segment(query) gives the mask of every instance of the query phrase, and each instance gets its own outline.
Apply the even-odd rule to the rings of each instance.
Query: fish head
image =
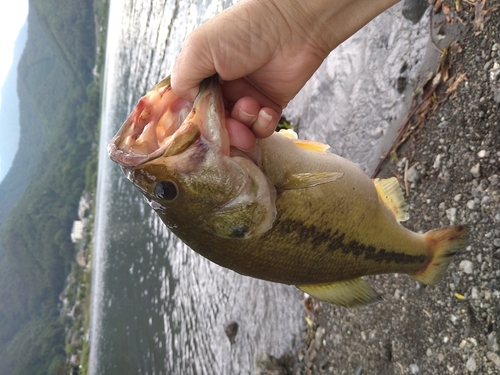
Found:
[[[192,104],[181,98],[172,91],[169,77],[163,80],[141,99],[116,135],[107,146],[110,158],[119,164],[126,176],[144,196],[146,200],[159,215],[168,227],[183,239],[182,235],[193,235],[193,229],[223,237],[238,238],[247,238],[265,233],[271,227],[276,215],[275,202],[275,189],[270,181],[253,161],[243,153],[230,147],[229,137],[225,124],[225,111],[220,82],[217,76],[203,81],[198,95]]]

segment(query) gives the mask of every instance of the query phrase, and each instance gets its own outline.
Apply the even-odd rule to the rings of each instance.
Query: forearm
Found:
[[[298,27],[303,29],[303,32],[311,38],[323,52],[327,54],[360,29],[371,20],[400,0],[313,0],[309,1],[297,0],[263,0],[274,7],[292,22],[296,21],[295,25],[290,23],[290,27]]]

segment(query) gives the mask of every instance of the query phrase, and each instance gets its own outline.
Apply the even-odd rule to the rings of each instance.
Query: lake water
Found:
[[[231,1],[148,1],[111,2],[104,92],[96,214],[92,296],[90,374],[252,374],[254,355],[263,351],[279,357],[287,350],[297,348],[303,323],[302,295],[294,287],[270,283],[242,276],[213,264],[192,251],[170,233],[121,172],[107,157],[106,146],[139,98],[168,73],[186,35],[198,25],[232,4]],[[399,15],[401,10],[397,7],[379,17],[331,54],[305,88],[290,104],[284,114],[298,125],[301,137],[330,143],[333,151],[358,163],[370,172],[393,131],[390,125],[403,114],[411,88],[402,96],[395,87],[398,77],[406,76],[410,88],[416,81],[427,43],[428,20],[413,26]],[[239,331],[234,344],[230,344],[223,327],[231,321],[239,322]]]

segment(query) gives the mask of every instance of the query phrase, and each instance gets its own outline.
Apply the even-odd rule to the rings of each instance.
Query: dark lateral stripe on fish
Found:
[[[364,259],[379,262],[391,262],[399,264],[423,263],[427,260],[427,256],[423,255],[409,255],[401,252],[391,251],[382,248],[378,249],[373,246],[364,244],[354,241],[349,241],[345,243],[345,234],[338,231],[332,232],[325,231],[314,225],[305,226],[303,222],[290,219],[279,220],[277,224],[280,228],[288,233],[298,233],[300,238],[306,238],[311,242],[313,246],[318,246],[327,242],[328,249],[333,252],[338,251],[347,254],[352,254],[357,257],[363,256]]]

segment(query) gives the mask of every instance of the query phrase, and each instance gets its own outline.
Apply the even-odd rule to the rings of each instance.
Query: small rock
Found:
[[[234,344],[235,342],[235,338],[238,332],[239,325],[237,322],[233,321],[234,322],[231,322],[224,327],[225,334],[226,334],[231,344]]]
[[[440,362],[442,362],[445,358],[444,354],[443,353],[439,353],[438,356],[439,363]]]
[[[420,174],[418,170],[417,170],[415,166],[411,166],[407,171],[406,176],[408,182],[413,183],[418,183],[418,182],[420,179]]]
[[[473,176],[475,178],[479,178],[480,176],[480,163],[475,164],[470,170],[470,172]]]
[[[255,356],[255,360],[254,375],[287,375],[287,369],[281,365],[278,359],[269,354],[265,353],[260,353]]]
[[[495,238],[493,241],[493,245],[496,247],[500,247],[500,238]]]
[[[476,362],[474,358],[475,357],[470,357],[466,363],[466,367],[468,371],[472,372],[476,371],[477,367]]]
[[[305,352],[302,348],[301,350],[299,350],[297,357],[299,362],[302,362],[305,356]]]
[[[456,221],[456,217],[457,209],[453,207],[446,210],[446,215],[450,222],[454,222]]]
[[[493,352],[497,352],[499,349],[499,348],[497,340],[496,331],[492,331],[488,336],[487,338],[487,342],[488,350],[489,350]]]
[[[475,206],[475,201],[473,200],[469,200],[466,205],[468,209],[473,210]]]
[[[488,284],[488,289],[492,292],[496,290],[497,283],[496,279],[492,279]]]
[[[394,295],[395,299],[399,300],[401,296],[401,290],[397,289],[396,288]]]
[[[499,178],[497,174],[495,174],[489,177],[488,178],[489,181],[491,185],[496,186],[498,184],[499,180]]]
[[[319,351],[321,347],[324,335],[325,335],[326,331],[325,327],[319,326],[316,331],[315,336],[315,340],[316,350]]]
[[[418,374],[420,370],[418,366],[419,365],[414,364],[410,364],[410,370],[412,374]]]
[[[468,274],[472,274],[473,270],[473,264],[471,261],[467,260],[464,260],[460,262],[459,267],[460,270]]]
[[[472,196],[475,198],[479,198],[481,195],[480,191],[476,188],[472,188],[471,191]]]
[[[403,3],[402,13],[405,18],[415,24],[420,21],[426,10],[429,6],[429,2],[425,0],[405,0]]]
[[[484,299],[487,301],[491,299],[491,293],[490,291],[486,289],[484,292]]]
[[[479,159],[480,158],[488,157],[489,156],[489,152],[485,150],[480,150],[477,155],[478,155]]]
[[[496,367],[498,367],[500,370],[500,356],[493,352],[488,352],[486,355],[488,359],[494,363]]]
[[[474,299],[479,299],[479,295],[478,291],[476,287],[472,287],[471,292],[471,298]]]
[[[441,164],[441,160],[443,155],[442,154],[438,154],[435,159],[433,166],[434,169],[439,169]]]
[[[428,348],[426,352],[426,354],[429,358],[430,357],[434,354],[433,353],[431,348]]]
[[[500,89],[497,89],[494,95],[494,98],[493,98],[495,102],[500,103]]]

